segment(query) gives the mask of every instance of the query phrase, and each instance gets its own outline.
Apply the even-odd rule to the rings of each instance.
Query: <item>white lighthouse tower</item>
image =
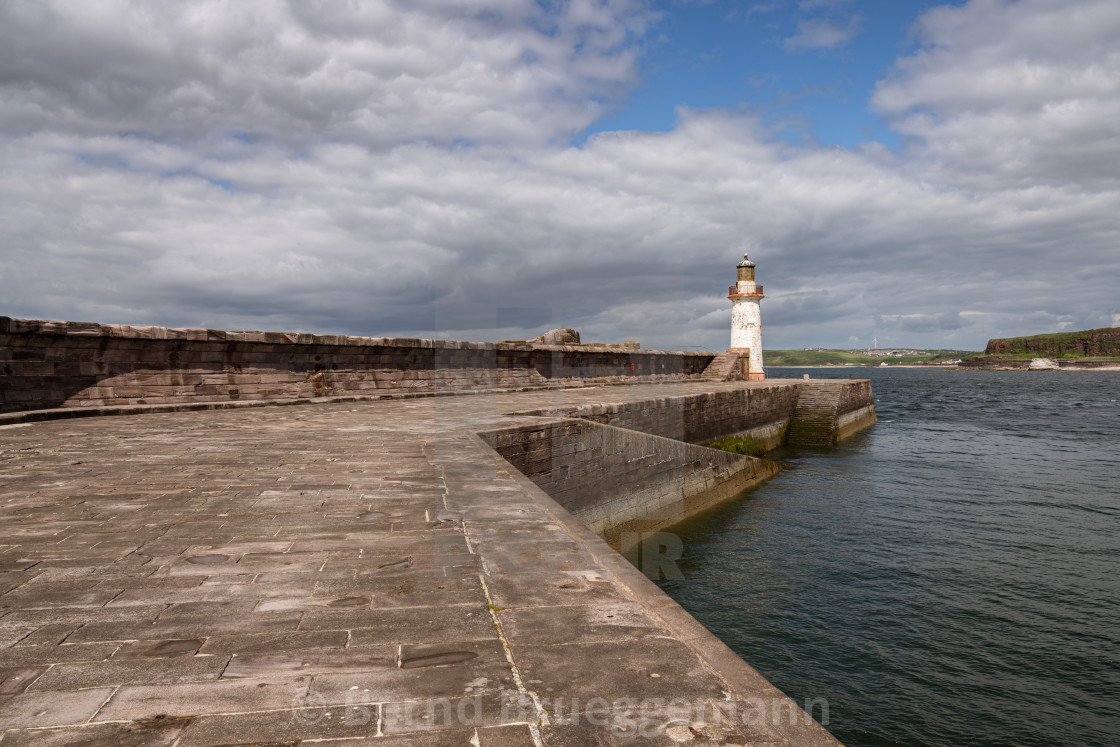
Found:
[[[755,283],[755,265],[745,253],[742,261],[737,266],[737,283],[730,287],[728,296],[733,302],[730,346],[728,352],[746,354],[748,362],[747,375],[748,380],[761,380],[765,378],[763,366],[760,301],[763,297],[763,286]]]

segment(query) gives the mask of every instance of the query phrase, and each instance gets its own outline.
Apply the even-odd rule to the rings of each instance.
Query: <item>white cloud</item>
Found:
[[[798,6],[802,11],[811,10],[815,10],[823,8],[831,8],[836,6],[849,4],[853,0],[800,0]]]
[[[791,51],[821,49],[830,49],[845,45],[853,39],[859,31],[860,18],[853,16],[843,22],[828,18],[814,18],[797,20],[797,33],[783,42],[786,49]]]
[[[1109,154],[1107,138],[1083,138],[1076,133],[1107,131],[1116,96],[1107,85],[1093,90],[1083,50],[1112,37],[1108,18],[1098,17],[1099,40],[1086,28],[1035,56],[1045,66],[1085,75],[1077,128],[1042,126],[1069,92],[1030,81],[1029,91],[993,93],[986,109],[979,88],[954,95],[947,84],[964,56],[978,80],[1001,68],[1029,14],[1051,12],[1046,2],[980,3],[937,12],[922,22],[927,45],[900,63],[875,100],[906,128],[924,107],[932,118],[930,143],[898,155],[873,144],[857,150],[792,147],[769,141],[751,117],[723,112],[683,112],[673,132],[602,132],[577,148],[556,141],[596,116],[596,98],[633,76],[642,11],[626,3],[577,2],[543,16],[537,3],[493,0],[486,14],[463,15],[452,2],[371,3],[356,17],[349,3],[320,3],[312,14],[301,5],[203,2],[134,7],[120,1],[84,4],[64,20],[43,10],[62,6],[8,3],[0,12],[20,23],[19,55],[0,44],[0,313],[120,322],[502,339],[561,324],[579,327],[587,340],[640,339],[645,345],[724,347],[730,307],[721,290],[732,281],[737,250],[749,243],[768,295],[763,305],[770,347],[805,347],[879,335],[881,345],[982,346],[987,336],[1108,325],[1119,312],[1113,285],[1120,272],[1120,188],[1095,164],[1075,166],[1078,143],[1099,158]],[[994,145],[987,125],[970,134],[970,116],[989,124],[1013,107],[1029,122],[1017,130],[1021,164],[1007,172],[962,156]],[[985,29],[959,39],[942,28],[986,20]],[[381,33],[385,18],[405,24],[400,37]],[[513,309],[535,309],[519,331]]]
[[[634,81],[636,50],[630,40],[647,22],[633,0],[576,0],[546,7],[530,0],[484,0],[466,5],[457,2],[376,0],[359,4],[342,0],[198,0],[194,2],[150,3],[131,0],[13,0],[0,5],[0,34],[4,75],[0,88],[0,130],[12,134],[47,129],[89,134],[132,132],[155,136],[195,139],[230,131],[263,134],[292,144],[338,138],[381,147],[404,140],[510,142],[541,142],[579,132],[602,113],[598,102]]]
[[[936,178],[969,187],[1030,186],[1040,183],[1115,184],[1120,175],[1114,165],[1120,162],[1120,141],[1116,124],[1120,119],[1120,49],[1114,42],[1120,35],[1120,7],[1112,0],[1019,0],[976,0],[962,7],[940,7],[926,14],[917,26],[922,49],[899,63],[893,74],[877,86],[872,104],[892,121],[897,130],[920,140],[924,158],[936,169]]]
[[[777,10],[782,6],[775,2],[769,2],[767,3],[755,3],[745,10],[744,14],[746,18],[750,18],[756,15],[764,15],[769,14]]]

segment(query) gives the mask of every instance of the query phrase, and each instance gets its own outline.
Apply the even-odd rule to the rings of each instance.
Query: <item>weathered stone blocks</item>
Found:
[[[780,468],[773,462],[706,448],[672,439],[585,420],[565,420],[480,434],[493,448],[565,508],[618,549],[627,550],[627,536],[664,529],[777,473]]]
[[[628,350],[599,346],[505,344],[287,333],[234,332],[0,318],[0,412],[22,410],[164,401],[170,397],[195,402],[289,399],[359,392],[430,394],[439,392],[539,388],[570,384],[677,380],[697,377],[711,360],[711,354]]]

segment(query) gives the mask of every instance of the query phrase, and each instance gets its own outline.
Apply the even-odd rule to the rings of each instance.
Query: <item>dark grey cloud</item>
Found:
[[[602,100],[635,77],[645,15],[636,3],[576,1],[543,6],[528,0],[492,0],[467,12],[451,1],[309,4],[273,2],[143,4],[107,0],[76,5],[11,2],[0,9],[0,313],[115,322],[515,340],[561,324],[579,327],[587,340],[638,339],[649,346],[723,348],[727,343],[731,307],[725,296],[740,251],[750,249],[766,289],[764,342],[770,347],[859,344],[978,348],[991,336],[1120,323],[1114,281],[1120,274],[1120,187],[1107,175],[1120,92],[1079,83],[1073,109],[1069,91],[1008,74],[1026,49],[1019,35],[1052,17],[1054,2],[976,2],[935,12],[922,22],[924,45],[879,86],[875,101],[900,129],[924,139],[900,154],[873,143],[858,149],[798,148],[769,141],[758,121],[738,113],[683,111],[673,132],[602,132],[576,148],[562,143],[597,115]],[[1086,1],[1070,7],[1091,19],[1039,46],[1035,66],[1089,79],[1117,59],[1105,49],[1120,7]],[[989,153],[1003,118],[1014,112],[1015,158],[1005,163]],[[987,98],[964,78],[1004,77],[1004,88]],[[929,131],[914,130],[922,111],[933,117]],[[1076,109],[1076,128],[1057,115]]]

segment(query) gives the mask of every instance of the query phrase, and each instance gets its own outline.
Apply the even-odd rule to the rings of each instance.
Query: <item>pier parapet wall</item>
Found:
[[[636,350],[604,345],[546,345],[526,343],[484,343],[422,339],[188,329],[0,318],[0,412],[121,405],[165,405],[246,401],[292,401],[321,398],[402,396],[481,391],[510,391],[592,383],[650,382],[697,379],[714,357],[711,353]]]

